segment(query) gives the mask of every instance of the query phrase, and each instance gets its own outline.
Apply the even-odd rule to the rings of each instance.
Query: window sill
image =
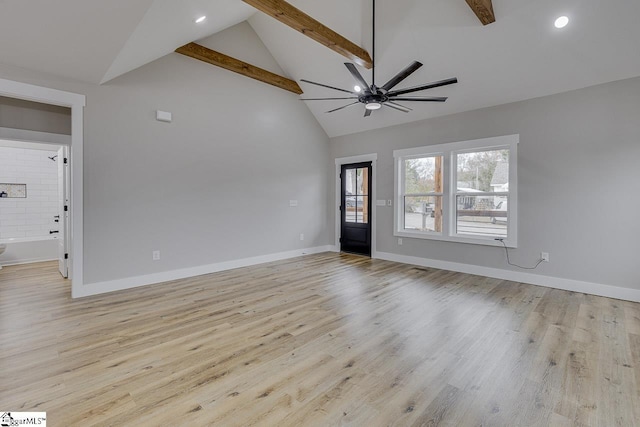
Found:
[[[498,237],[471,238],[456,236],[448,236],[438,233],[425,233],[421,232],[399,231],[395,230],[394,237],[411,238],[426,240],[444,241],[458,243],[479,245],[499,247],[503,247],[503,242],[494,239]],[[504,244],[509,248],[517,249],[517,242],[505,239]]]

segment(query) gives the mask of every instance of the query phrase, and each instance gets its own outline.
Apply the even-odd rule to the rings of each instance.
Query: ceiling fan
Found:
[[[445,102],[448,97],[412,97],[402,96],[407,94],[457,83],[459,81],[455,77],[418,86],[397,90],[391,90],[423,65],[419,61],[414,61],[381,87],[376,86],[375,81],[375,0],[373,0],[373,23],[372,82],[370,86],[357,69],[355,65],[351,63],[344,64],[357,83],[353,91],[339,88],[303,79],[300,81],[342,92],[348,93],[352,96],[346,97],[322,98],[311,98],[301,99],[305,101],[330,100],[356,100],[346,105],[325,112],[332,113],[360,103],[365,105],[364,117],[369,117],[373,111],[385,106],[408,114],[412,109],[397,103],[397,101],[406,102]]]

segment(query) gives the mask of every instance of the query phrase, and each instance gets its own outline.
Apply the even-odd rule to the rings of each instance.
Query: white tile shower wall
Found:
[[[0,239],[16,238],[51,237],[50,231],[58,229],[58,224],[53,220],[58,213],[58,185],[57,162],[48,158],[57,155],[57,151],[50,151],[4,147],[0,147],[0,183],[12,183],[27,184],[27,198],[0,198]]]

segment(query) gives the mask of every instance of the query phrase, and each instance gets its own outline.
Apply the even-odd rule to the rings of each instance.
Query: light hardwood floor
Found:
[[[124,426],[207,425],[323,426],[328,425],[384,426],[391,425],[468,426],[640,426],[640,304],[462,274],[340,254],[326,253],[72,301],[68,283],[59,277],[54,263],[8,267],[0,270],[0,411],[47,411],[49,426],[98,425]]]

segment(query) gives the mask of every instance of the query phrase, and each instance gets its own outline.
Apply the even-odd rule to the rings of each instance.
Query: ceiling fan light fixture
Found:
[[[363,90],[362,89],[359,85],[355,85],[354,87],[354,91],[358,93],[359,93]]]
[[[370,102],[365,105],[365,107],[366,109],[371,110],[377,110],[381,108],[381,103],[377,102]]]
[[[569,18],[566,16],[561,16],[557,18],[554,23],[555,27],[559,29],[563,28],[568,25],[569,21]]]

